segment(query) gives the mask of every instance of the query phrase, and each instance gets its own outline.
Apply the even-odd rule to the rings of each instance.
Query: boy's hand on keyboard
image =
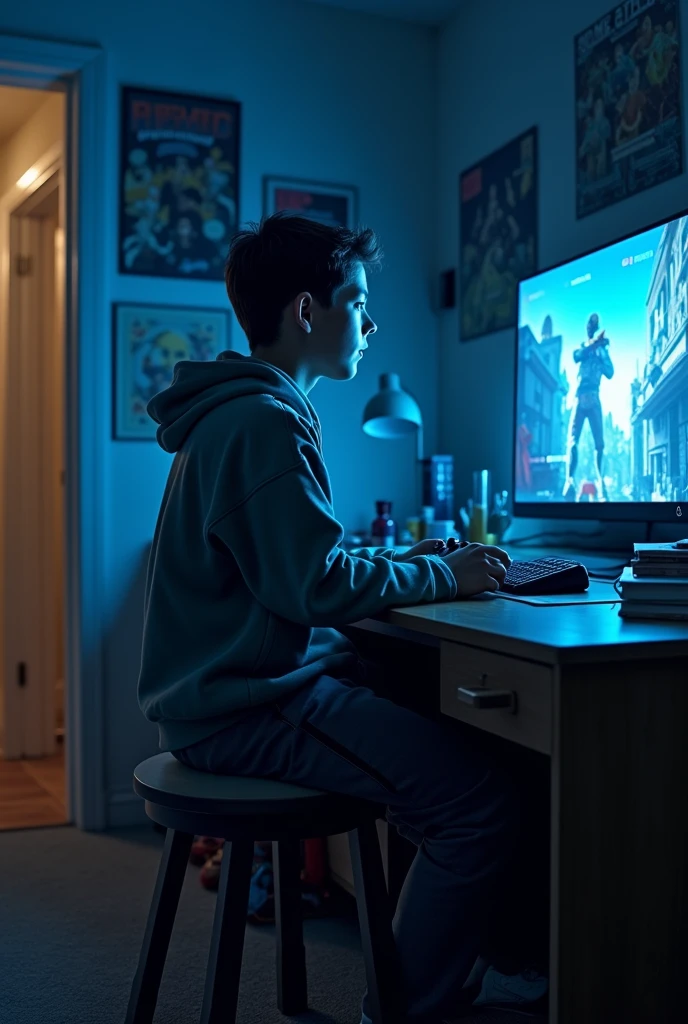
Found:
[[[444,560],[451,570],[457,583],[457,597],[467,597],[488,591],[497,591],[504,580],[507,568],[511,565],[511,559],[505,551],[497,547],[473,543],[469,543],[454,549],[444,556]]]

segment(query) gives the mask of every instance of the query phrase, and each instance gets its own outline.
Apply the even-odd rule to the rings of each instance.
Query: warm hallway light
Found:
[[[27,188],[37,180],[38,176],[38,171],[34,168],[29,168],[20,178],[17,182],[17,186],[21,188]]]

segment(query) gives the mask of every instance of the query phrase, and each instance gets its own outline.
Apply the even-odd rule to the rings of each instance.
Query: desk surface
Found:
[[[489,647],[492,651],[553,664],[628,660],[636,658],[688,656],[688,622],[636,621],[622,619],[618,614],[620,602],[609,604],[580,603],[565,605],[534,605],[485,594],[472,599],[392,609],[376,617],[377,621],[429,636],[480,647]],[[619,561],[619,556],[598,552],[587,554],[561,551],[561,557],[576,557],[594,572],[596,567]],[[529,558],[552,551],[514,549],[510,552],[513,558]]]
[[[532,605],[483,594],[474,599],[393,609],[377,617],[382,622],[439,638],[480,647],[488,646],[492,651],[552,663],[595,662],[638,658],[688,656],[688,622],[626,621],[618,615],[619,604],[581,604],[558,606]]]

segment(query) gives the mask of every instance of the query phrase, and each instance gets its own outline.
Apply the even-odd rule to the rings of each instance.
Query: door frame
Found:
[[[109,329],[106,305],[106,261],[102,227],[108,206],[103,184],[106,147],[106,62],[102,48],[0,34],[0,84],[28,88],[60,88],[66,93],[66,121],[64,163],[65,195],[65,537],[65,728],[67,818],[81,829],[100,830],[106,828],[103,607],[105,484],[103,461],[106,445],[109,402],[107,344]],[[0,287],[5,288],[9,273],[0,273]],[[2,314],[2,331],[7,338],[6,312]],[[5,630],[4,601],[0,625]],[[8,309],[0,294],[0,311]]]

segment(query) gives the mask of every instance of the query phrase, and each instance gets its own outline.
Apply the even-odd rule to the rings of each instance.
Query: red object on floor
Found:
[[[301,876],[303,881],[318,887],[324,883],[326,874],[326,853],[325,840],[321,837],[304,840],[304,866]]]
[[[225,839],[206,836],[199,836],[193,843],[191,848],[189,860],[191,864],[199,865],[203,865],[224,845]]]
[[[220,847],[205,863],[201,869],[199,878],[200,882],[203,887],[212,891],[217,891],[219,884],[219,878],[221,870],[223,854],[223,847]]]

